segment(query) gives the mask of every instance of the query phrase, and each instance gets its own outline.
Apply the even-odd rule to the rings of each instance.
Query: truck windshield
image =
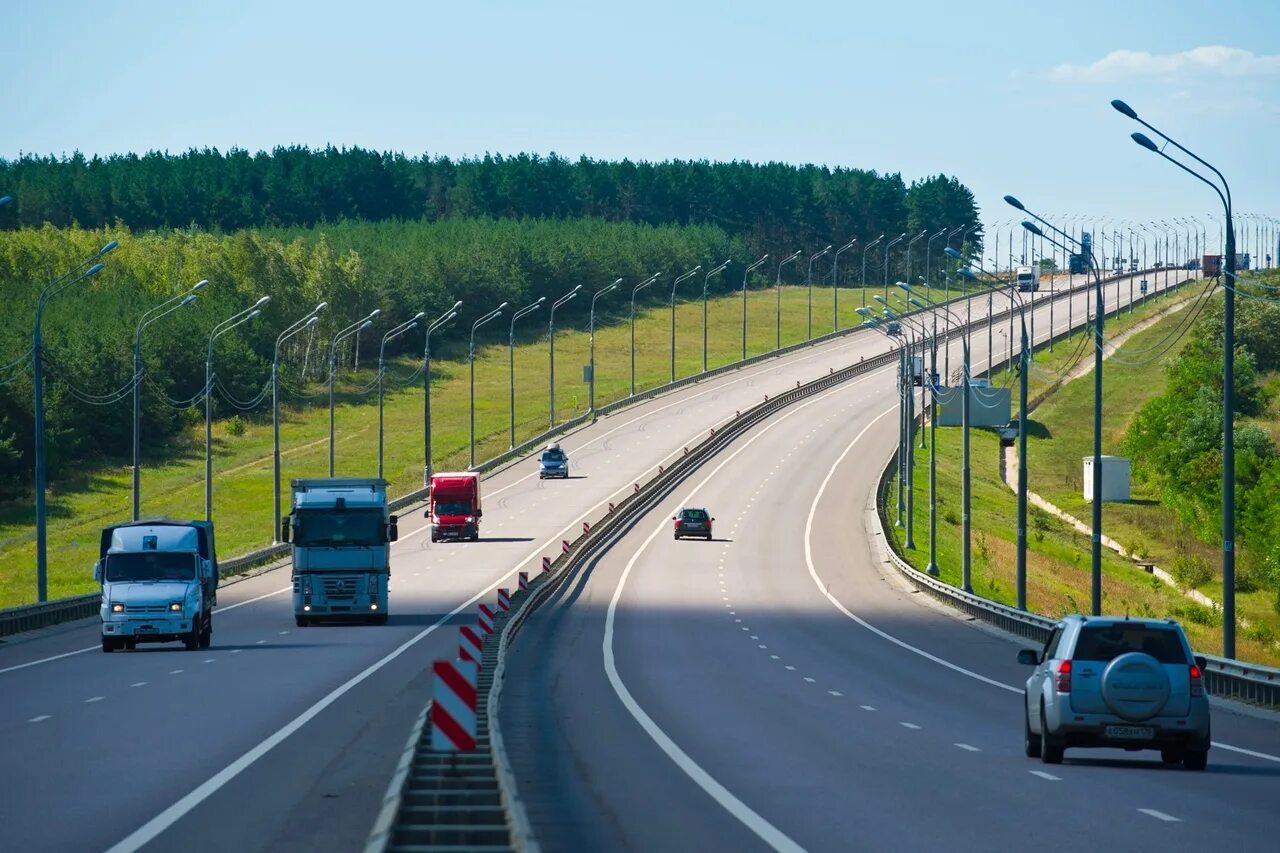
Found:
[[[195,555],[188,553],[142,552],[134,553],[111,554],[107,557],[104,578],[108,582],[165,581],[186,581],[195,579]]]
[[[385,525],[382,511],[376,509],[336,511],[330,510],[304,510],[297,511],[293,524],[293,543],[300,547],[340,546],[379,546],[385,544]]]
[[[439,516],[464,515],[468,515],[472,513],[472,508],[469,502],[461,501],[442,501],[435,504],[435,514]]]

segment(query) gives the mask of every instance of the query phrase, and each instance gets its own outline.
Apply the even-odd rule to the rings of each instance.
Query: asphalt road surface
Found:
[[[797,404],[757,427],[696,472],[527,622],[509,662],[500,719],[522,797],[543,850],[1041,850],[1222,848],[1276,850],[1276,803],[1280,801],[1280,715],[1244,715],[1225,702],[1215,704],[1209,769],[1200,773],[1162,766],[1157,753],[1070,749],[1063,765],[1048,766],[1023,756],[1021,690],[1030,669],[1014,662],[1022,642],[971,622],[913,593],[886,565],[871,516],[876,482],[897,438],[895,377],[891,367]],[[715,518],[715,541],[673,540],[671,516],[684,505],[705,506]]]
[[[176,644],[105,656],[99,652],[96,619],[5,640],[0,654],[0,774],[9,781],[0,805],[4,846],[17,850],[165,849],[208,850],[354,849],[363,845],[408,732],[429,695],[429,661],[457,653],[455,622],[472,621],[475,606],[500,586],[514,586],[514,571],[533,570],[586,520],[600,517],[608,502],[739,409],[893,346],[881,334],[865,331],[703,382],[614,414],[563,439],[576,476],[566,481],[538,481],[534,459],[526,459],[486,480],[482,542],[429,544],[420,515],[402,515],[402,539],[393,549],[390,621],[387,626],[293,626],[287,570],[277,570],[223,588],[215,615],[213,648],[186,653]],[[874,388],[863,415],[887,405],[890,369],[823,400]],[[689,800],[705,818],[741,835],[741,823],[694,788]],[[544,652],[521,640],[521,660],[562,659],[565,647],[559,637]],[[796,544],[797,529],[760,521],[762,534],[773,527],[774,548]],[[760,685],[744,666],[742,700],[760,704]],[[813,410],[805,407],[789,420],[796,431],[811,429]],[[627,754],[655,751],[639,737],[629,737]],[[622,639],[648,634],[624,618]],[[806,497],[788,485],[778,499],[791,503]],[[680,543],[710,556],[720,544]],[[863,458],[869,472],[883,456],[879,449]],[[690,606],[667,610],[692,615],[703,606],[690,598]],[[669,662],[655,657],[645,665],[661,673]],[[975,318],[987,309],[985,296],[972,303]],[[1067,323],[1062,301],[1054,318],[1059,329]],[[708,637],[721,626],[708,622],[699,629]],[[761,732],[735,724],[725,732]],[[783,749],[777,761],[797,768]],[[607,760],[608,747],[589,760]]]

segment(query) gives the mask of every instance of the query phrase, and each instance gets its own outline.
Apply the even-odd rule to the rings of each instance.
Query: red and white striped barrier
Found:
[[[710,436],[713,437],[716,435],[716,430],[714,427],[710,428]]]
[[[472,752],[476,745],[476,733],[477,667],[474,663],[437,660],[433,664],[434,684],[431,711],[431,749],[436,752]]]
[[[552,561],[550,557],[544,556],[542,559],[542,571],[545,573],[549,573],[551,570],[551,565]]]
[[[528,572],[524,571],[520,571],[518,574],[518,588],[520,592],[528,592],[529,586]]]
[[[485,604],[478,605],[479,625],[482,631],[487,635],[492,635],[494,632],[494,611]]]
[[[613,502],[609,502],[608,505],[608,513],[612,514],[614,511],[614,506]]]
[[[764,396],[764,402],[768,402],[769,400],[769,396],[770,395],[766,394]]]
[[[584,521],[582,525],[583,535],[588,535],[590,532],[590,525],[588,521]]]
[[[459,659],[465,662],[475,663],[478,670],[482,668],[483,647],[485,642],[485,636],[482,630],[478,626],[470,625],[464,625],[459,628]]]
[[[567,540],[562,540],[562,552],[568,554],[571,548],[570,542]]]
[[[663,465],[659,464],[658,469],[658,473],[659,475],[663,474],[665,470]]]
[[[497,605],[499,610],[503,612],[510,612],[510,596],[509,589],[505,588],[499,588],[497,591]]]
[[[634,485],[634,490],[637,495],[640,491],[640,486],[637,482]]]
[[[735,410],[735,418],[741,417],[741,414],[739,410]]]

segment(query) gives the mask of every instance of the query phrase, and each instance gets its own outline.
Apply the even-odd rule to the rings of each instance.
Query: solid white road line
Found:
[[[514,568],[475,595],[330,692],[292,720],[109,849],[106,853],[131,853],[141,848],[166,830],[340,698],[459,614],[473,607],[481,600],[515,576],[518,570]],[[538,557],[542,551],[559,541],[561,537],[578,526],[582,518],[599,510],[607,502],[601,502],[577,518],[538,546],[515,565],[523,565]]]
[[[634,699],[618,673],[613,647],[617,608],[629,577],[643,553],[656,538],[667,530],[665,517],[641,544],[624,567],[607,609],[602,648],[604,669],[612,687],[626,709],[662,751],[692,780],[723,808],[766,843],[777,850],[798,851],[804,849],[735,796],[701,767],[668,736]],[[763,436],[795,415],[836,393],[846,393],[851,384],[845,384],[792,408],[770,422],[723,460],[688,493],[682,503],[690,504],[698,492],[726,466]],[[854,381],[853,385],[862,383],[886,371],[881,367]]]
[[[1049,781],[1061,781],[1061,778],[1044,771],[1034,770],[1032,771],[1028,771],[1030,774]]]
[[[1154,809],[1140,808],[1137,811],[1165,822],[1182,822],[1180,818],[1175,817]]]
[[[1003,683],[960,666],[912,645],[872,625],[850,611],[831,593],[818,575],[812,553],[812,529],[819,505],[831,480],[844,460],[854,449],[865,433],[881,418],[898,410],[896,405],[880,414],[858,433],[829,470],[812,502],[805,529],[805,558],[809,574],[821,594],[842,613],[860,626],[907,651],[921,656],[953,671],[994,687],[1013,693],[1022,694],[1024,688]],[[1280,756],[1259,752],[1214,741],[1211,747],[1218,748],[1268,761],[1280,763]]]

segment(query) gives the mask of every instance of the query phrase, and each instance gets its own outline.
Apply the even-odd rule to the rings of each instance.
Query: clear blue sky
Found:
[[[987,222],[1011,216],[1000,195],[1011,192],[1041,212],[1093,214],[1140,220],[1209,213],[1218,207],[1211,191],[1126,138],[1137,127],[1107,105],[1114,96],[1221,168],[1233,183],[1237,211],[1280,215],[1280,3],[1273,0],[1010,2],[718,2],[383,2],[248,2],[186,3],[121,0],[112,3],[18,0],[4,6],[5,37],[0,63],[0,155],[180,151],[193,147],[268,149],[278,144],[357,145],[412,154],[557,153],[570,157],[810,162],[902,173],[907,180],[940,172],[955,175],[974,190]]]

